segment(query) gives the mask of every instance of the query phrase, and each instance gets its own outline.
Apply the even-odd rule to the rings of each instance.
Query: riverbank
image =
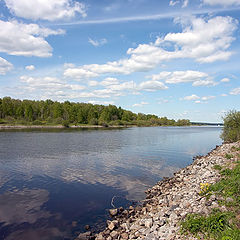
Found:
[[[147,196],[142,205],[124,210],[122,209],[116,209],[112,211],[113,217],[112,221],[108,221],[106,229],[93,237],[90,231],[79,235],[78,240],[89,239],[105,240],[122,239],[142,239],[149,240],[160,239],[164,240],[187,239],[194,240],[199,238],[190,235],[186,237],[180,233],[181,226],[181,222],[185,219],[188,214],[200,214],[207,217],[216,208],[224,212],[228,210],[225,205],[219,205],[220,196],[212,194],[208,197],[201,194],[203,184],[211,185],[217,182],[221,179],[221,175],[218,169],[225,166],[229,168],[233,168],[235,164],[239,159],[240,149],[240,142],[235,143],[225,144],[217,147],[205,156],[199,156],[195,158],[193,163],[187,167],[174,174],[174,177],[158,182],[156,185],[146,191]],[[206,239],[203,235],[201,239]]]
[[[64,129],[71,128],[69,129],[84,128],[106,128],[106,126],[96,125],[73,125],[65,127],[66,126],[60,125],[0,125],[0,130],[3,129]],[[121,126],[107,126],[110,128],[125,128],[129,126],[123,126],[119,125]]]

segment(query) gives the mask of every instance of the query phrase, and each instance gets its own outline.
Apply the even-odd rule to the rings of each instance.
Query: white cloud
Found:
[[[92,87],[99,85],[99,82],[94,80],[90,80],[89,82],[88,80],[88,85]]]
[[[202,80],[196,81],[191,85],[194,86],[216,86],[218,83],[212,80],[208,79],[209,80]]]
[[[30,71],[35,70],[35,66],[33,65],[29,65],[25,67],[25,69]]]
[[[201,99],[201,100],[206,101],[212,99],[216,98],[214,97],[216,96],[203,96]]]
[[[88,101],[88,103],[102,105],[113,105],[116,103],[113,101],[103,101],[92,100]]]
[[[107,78],[105,78],[100,84],[104,86],[114,85],[119,84],[119,82],[117,78],[109,77]]]
[[[223,97],[229,96],[226,94],[221,94],[222,98]]]
[[[200,99],[200,97],[194,94],[193,94],[189,96],[186,96],[182,99],[185,100],[190,101]]]
[[[176,22],[179,22],[184,28],[182,33],[170,33],[165,36],[163,40],[175,44],[175,48],[180,49],[175,51],[174,57],[184,57],[193,58],[200,62],[204,63],[213,62],[217,60],[225,60],[229,58],[232,53],[227,51],[231,43],[234,39],[232,36],[237,27],[237,21],[230,17],[224,17],[218,16],[211,19],[205,20],[202,18],[192,18],[188,20],[184,19],[176,19]]]
[[[89,38],[88,42],[94,46],[97,47],[103,45],[107,43],[107,39],[104,38],[99,40],[94,40],[90,38]]]
[[[13,88],[17,97],[23,96],[24,98],[26,94],[30,97],[28,98],[39,99],[48,99],[59,100],[59,101],[63,100],[67,100],[75,98],[79,98],[79,94],[80,96],[85,88],[85,86],[82,86],[78,84],[75,84],[69,83],[64,80],[60,79],[56,77],[51,77],[49,76],[41,77],[21,76],[20,79],[21,85]]]
[[[203,1],[204,4],[215,5],[231,6],[232,5],[240,5],[240,0],[203,0]]]
[[[74,17],[77,13],[81,13],[82,17],[86,17],[87,16],[86,12],[86,8],[84,4],[76,1],[66,0],[11,0],[4,0],[6,4],[6,5],[13,14],[19,17],[36,20],[41,19],[46,20],[53,21],[66,18],[70,18]]]
[[[169,5],[170,6],[174,6],[180,2],[178,1],[170,0]]]
[[[93,78],[98,76],[100,75],[91,71],[80,68],[67,68],[64,72],[64,76],[69,77],[70,77],[80,80],[84,79]]]
[[[189,0],[184,0],[183,3],[182,8],[184,8],[188,6]]]
[[[240,93],[240,87],[236,88],[235,88],[230,91],[230,94],[233,95],[239,95]]]
[[[132,81],[127,81],[129,82],[125,82],[117,84],[110,85],[106,86],[107,89],[111,89],[112,91],[116,91],[131,90],[135,90],[136,88],[136,84]]]
[[[156,74],[149,76],[147,76],[147,78],[151,78],[153,81],[158,80],[162,80],[169,84],[176,84],[180,83],[193,82],[192,85],[195,86],[213,86],[217,84],[217,83],[212,80],[207,73],[196,71],[186,70],[188,71],[182,71],[168,72],[164,71],[159,73],[160,74]]]
[[[0,20],[0,52],[4,52],[11,55],[24,56],[48,57],[52,56],[52,48],[44,38],[50,35],[55,35],[64,34],[64,31],[60,29],[58,30],[54,30],[47,28],[43,28],[36,24],[28,24],[20,23],[16,21],[10,21],[6,22]]]
[[[200,97],[197,95],[193,94],[189,96],[186,96],[180,100],[194,101],[196,103],[208,103],[205,101],[212,99],[216,98],[214,97],[216,96],[206,96]]]
[[[108,62],[104,64],[95,64],[85,65],[78,67],[66,69],[64,74],[67,76],[77,78],[84,78],[86,71],[89,75],[96,76],[104,74],[129,74],[135,72],[145,72],[153,69],[163,61],[168,61],[172,59],[176,59],[189,58],[201,63],[208,63],[220,60],[226,60],[233,54],[228,49],[234,39],[233,34],[237,27],[237,20],[230,17],[223,17],[219,16],[211,19],[195,18],[193,17],[187,20],[182,21],[178,20],[177,22],[182,24],[183,31],[179,33],[170,33],[163,37],[157,39],[155,43],[143,44],[138,45],[136,48],[131,48],[127,50],[128,58],[117,60],[119,61]],[[169,46],[169,45],[175,49],[174,51],[170,50],[165,46]]]
[[[150,81],[141,82],[138,87],[139,90],[151,91],[164,90],[168,89],[168,87],[164,85],[165,84],[159,81],[154,81],[150,80]]]
[[[0,58],[0,75],[4,75],[13,68],[13,65],[9,62],[3,58],[1,56]]]
[[[220,80],[222,81],[220,82],[225,82],[223,83],[227,82],[230,82],[230,79],[228,78],[224,78]]]
[[[148,103],[143,101],[140,103],[133,104],[133,107],[143,107],[145,105],[150,104]]]

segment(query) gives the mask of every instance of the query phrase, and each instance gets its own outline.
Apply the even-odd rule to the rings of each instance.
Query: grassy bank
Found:
[[[221,175],[221,179],[216,183],[211,185],[206,183],[201,186],[201,191],[202,192],[198,193],[207,199],[217,197],[220,208],[216,208],[212,210],[211,214],[206,216],[198,214],[189,214],[186,218],[181,224],[182,228],[182,233],[186,235],[190,234],[198,238],[203,239],[230,240],[240,240],[240,147],[231,147],[231,153],[226,153],[224,158],[229,159],[229,163],[225,166],[215,165],[214,168],[219,171]],[[230,161],[235,158],[238,161]],[[221,210],[225,208],[225,211]]]

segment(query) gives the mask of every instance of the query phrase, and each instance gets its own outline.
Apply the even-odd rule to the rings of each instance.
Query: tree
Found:
[[[224,124],[223,131],[221,135],[221,137],[224,141],[225,142],[235,142],[239,140],[240,140],[240,112],[238,111],[232,110],[227,113],[223,119],[224,120]]]

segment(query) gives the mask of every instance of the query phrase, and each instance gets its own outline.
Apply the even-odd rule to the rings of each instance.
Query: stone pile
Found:
[[[187,239],[179,233],[181,220],[189,213],[196,213],[209,214],[213,208],[218,207],[223,210],[226,210],[224,206],[219,207],[217,197],[213,194],[207,201],[205,197],[199,195],[201,183],[214,183],[218,181],[220,177],[218,171],[214,169],[214,165],[226,165],[236,160],[236,158],[227,159],[225,155],[232,152],[231,148],[234,146],[239,148],[240,144],[240,143],[224,144],[215,148],[212,152],[205,156],[201,156],[195,157],[194,162],[187,167],[174,174],[174,177],[165,179],[159,182],[154,186],[146,191],[146,199],[141,206],[134,207],[130,206],[129,209],[115,209],[110,211],[112,214],[112,221],[108,221],[106,229],[93,237],[90,234],[88,238],[82,238],[79,236],[78,240],[85,239],[108,240],[120,239],[121,240],[133,239],[144,240],[164,240]],[[190,240],[196,238],[186,237]]]

